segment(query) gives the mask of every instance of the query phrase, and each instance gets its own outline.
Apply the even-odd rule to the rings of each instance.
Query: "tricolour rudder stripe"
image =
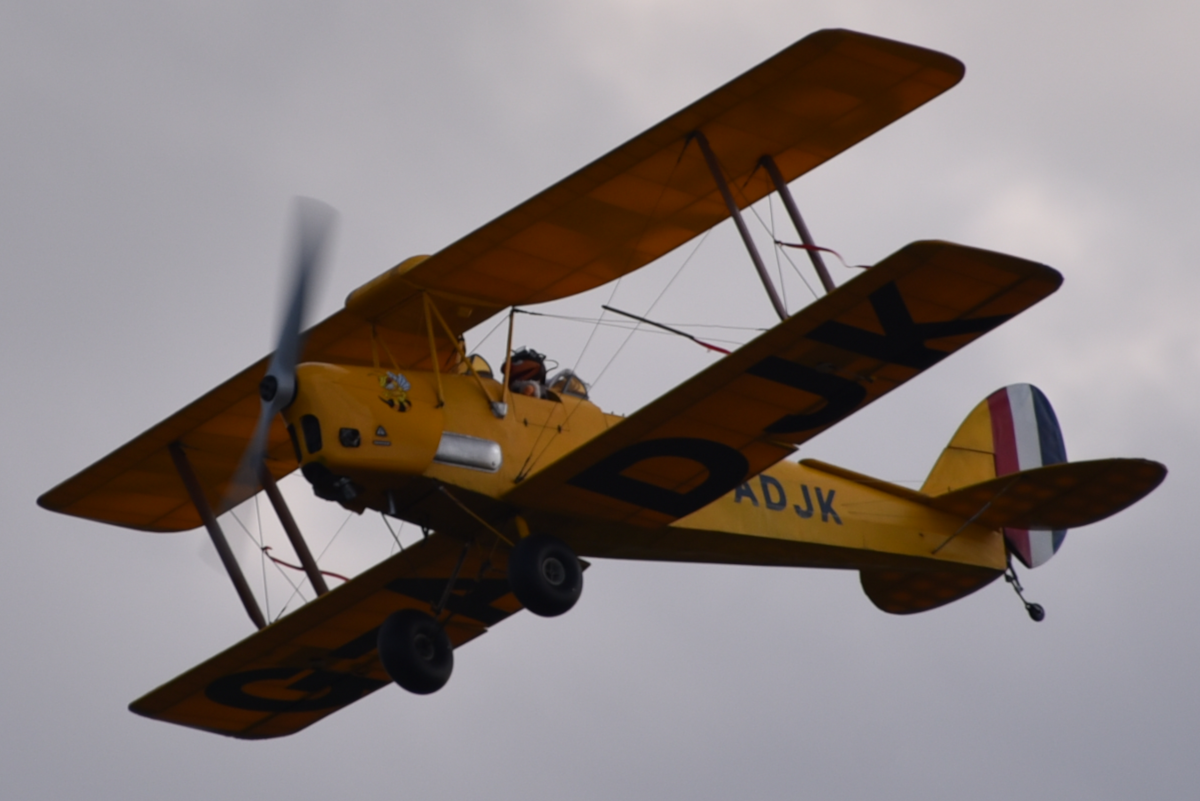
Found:
[[[987,400],[992,426],[994,458],[997,476],[1067,462],[1065,445],[1057,418],[1047,398],[1039,389],[1029,384],[1015,384],[994,392]],[[1026,567],[1036,567],[1048,561],[1061,546],[1065,538],[1066,530],[1046,531],[1005,528],[1004,533],[1011,550]]]

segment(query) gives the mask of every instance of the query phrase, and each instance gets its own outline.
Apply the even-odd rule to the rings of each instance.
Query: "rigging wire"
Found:
[[[793,247],[821,252],[830,252],[839,258],[844,266],[850,267],[835,251],[820,247],[809,248],[805,245],[794,245],[780,241],[775,233],[773,206],[773,197],[777,192],[768,193],[767,197],[771,220],[769,228],[762,219],[754,205],[749,202],[743,191],[744,187],[749,184],[749,177],[742,187],[734,186],[733,188],[747,204],[748,208],[772,239],[776,253],[776,259],[777,267],[780,271],[780,284],[786,294],[779,257],[780,251],[798,277],[816,300],[820,297],[813,288],[804,274],[786,252],[782,251],[782,247]],[[866,265],[861,267],[866,270]]]
[[[504,314],[492,329],[475,345],[474,352],[477,353],[488,340],[507,320],[507,316]]]
[[[561,431],[561,427],[553,433],[543,449],[535,454],[536,449],[547,427],[543,426],[518,474],[517,480],[519,481],[526,477],[536,464],[548,451],[554,439]],[[679,277],[708,238],[711,228],[700,237],[698,242],[645,312],[648,316]],[[590,383],[594,389],[637,331],[644,330],[640,323],[628,329],[629,332],[618,348],[609,359],[595,379]],[[567,416],[563,423],[564,427],[579,406],[575,407]],[[613,301],[610,296],[609,305]]]
[[[237,515],[235,511],[231,509],[229,513],[238,524],[243,531],[257,547],[261,547],[242,520]],[[278,571],[293,588],[293,597],[300,592],[303,599],[300,586],[299,588],[296,583],[292,581],[290,576],[282,571],[282,569],[276,566]]]
[[[403,552],[404,548],[396,531],[394,531],[388,521],[385,513],[381,512],[381,516],[385,524],[395,543],[396,548],[398,548],[399,552]],[[389,556],[396,551],[389,549]],[[400,524],[402,530],[403,525],[402,521]]]
[[[261,510],[259,502],[259,496],[257,493],[254,498],[256,521],[259,534],[259,539],[258,544],[260,548],[260,553],[265,555],[266,551],[265,544],[265,533],[262,524]],[[260,557],[262,576],[265,613],[265,618],[270,619],[270,615],[269,594],[267,582],[266,562],[265,558]]]
[[[605,325],[626,330],[637,326],[620,319],[595,318],[566,315],[559,315],[541,312],[535,312],[524,309],[515,309],[516,312],[523,314],[567,321],[594,324],[598,322]],[[769,329],[758,326],[736,326],[711,323],[700,323],[672,322],[668,321],[664,324],[679,328],[713,328],[729,330],[764,332]],[[655,333],[648,330],[647,333]]]
[[[637,246],[641,245],[647,235],[664,198],[668,187],[676,174],[689,144],[689,140],[684,140],[677,157],[668,175],[661,185],[650,213],[646,218],[635,244],[627,253],[621,274],[615,283],[606,305],[612,304],[637,250]],[[551,409],[545,420],[520,469],[515,480],[521,482],[536,461],[534,455],[555,409]],[[577,374],[580,365],[599,329],[599,322],[593,328],[580,352],[571,368],[571,372]],[[558,426],[545,448],[536,456],[537,460],[548,450],[554,439],[561,432],[562,426]],[[575,409],[566,415],[563,425],[568,423]],[[599,377],[591,383],[593,387],[598,383]],[[602,376],[608,365],[600,372]]]
[[[346,518],[314,561],[318,563],[349,522],[353,516],[353,512],[349,512]],[[285,609],[298,594],[303,598],[300,588],[293,583],[293,592],[284,605]],[[289,584],[291,582],[289,576]],[[325,571],[320,572],[325,573]]]
[[[706,241],[712,229],[711,228],[701,236],[700,240],[644,313],[647,317],[662,299]],[[645,329],[639,324],[634,326],[618,348],[608,361],[592,383],[593,387],[597,386],[607,371],[632,338],[633,334]]]
[[[325,554],[352,518],[354,513],[353,512],[349,512],[346,518],[317,557],[315,561],[319,561]]]
[[[665,336],[666,331],[699,342],[697,337],[677,329],[688,328],[704,329],[708,328],[763,333],[768,329],[751,326],[733,326],[698,323],[664,323],[651,320],[602,304],[602,308],[651,326],[652,328],[639,328],[639,323],[618,319],[605,320],[601,323],[607,327],[625,331],[640,330],[641,333]],[[572,322],[578,322],[591,324],[597,321],[593,318],[581,318],[566,316],[545,314],[537,315]],[[740,346],[745,344],[745,340],[708,337],[711,341]],[[525,313],[530,313],[523,310],[516,310]]]
[[[693,335],[679,329],[627,312],[611,307],[604,306],[604,308],[669,333],[686,338],[700,345],[710,351],[713,351],[728,355],[732,352],[728,350],[704,341]]]
[[[739,187],[734,187],[746,205],[773,242],[776,255],[776,263],[780,284],[786,296],[786,288],[783,278],[782,264],[778,261],[781,254],[785,258],[810,294],[816,299],[820,297],[803,273],[783,248],[788,247],[797,247],[803,249],[811,249],[806,246],[783,242],[777,238],[775,231],[772,197],[768,195],[768,206],[771,219],[770,226],[765,222],[753,203],[751,204]],[[550,442],[539,452],[536,451],[547,426],[543,426],[518,474],[517,481],[523,479],[548,450],[554,438],[561,429],[551,436]],[[592,382],[592,388],[598,386],[604,375],[632,338],[633,334],[642,329],[640,323],[626,329],[630,332]],[[691,253],[645,313],[647,317],[707,238],[712,229],[710,228],[704,234]],[[577,367],[600,326],[603,322],[607,322],[603,316],[597,321],[575,365]],[[833,253],[844,265],[849,266],[839,254],[827,248],[814,247],[813,250]],[[619,279],[608,302],[610,306],[620,284]],[[567,420],[571,419],[569,413]]]
[[[624,269],[615,284],[607,302],[611,306],[625,276],[629,272],[628,267],[637,251],[637,246],[643,242],[657,213],[671,181],[675,175],[687,149],[689,143],[685,140],[667,178],[661,185],[650,214],[646,218],[635,247],[630,249],[626,255]],[[571,370],[576,373],[598,329],[598,324],[592,331],[576,359]],[[600,319],[604,319],[603,313]],[[593,381],[593,386],[597,383]]]
[[[778,265],[778,257],[781,244],[780,240],[775,236],[773,217],[773,206],[772,209],[772,223],[769,228],[762,218],[753,204],[747,206],[759,223],[771,238],[776,252],[776,259]],[[784,251],[785,256],[802,282],[812,295],[815,300],[821,296],[816,292],[800,270]],[[782,275],[780,279],[781,287],[783,284]],[[747,200],[746,196],[742,195],[742,200]],[[738,189],[739,195],[742,191]]]
[[[780,289],[782,296],[782,302],[785,309],[788,308],[786,284],[784,280],[784,276],[780,259],[780,248],[773,248]],[[773,241],[779,240],[775,233],[775,222],[773,200],[773,195],[769,194],[767,198],[770,223],[770,236]]]

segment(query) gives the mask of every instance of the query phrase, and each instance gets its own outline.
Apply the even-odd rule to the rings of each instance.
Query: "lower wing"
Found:
[[[455,648],[483,634],[490,627],[521,609],[507,581],[507,549],[484,549],[436,533],[274,623],[132,703],[129,709],[142,716],[244,739],[258,739],[290,735],[391,682],[378,659],[376,641],[379,627],[390,614],[408,608],[427,610],[443,598],[452,575],[458,575],[439,619]]]

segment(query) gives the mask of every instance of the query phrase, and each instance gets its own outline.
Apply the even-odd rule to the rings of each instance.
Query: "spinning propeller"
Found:
[[[266,455],[267,440],[274,417],[293,401],[296,389],[296,368],[303,345],[302,330],[311,287],[321,266],[324,247],[335,216],[335,211],[324,203],[308,198],[298,198],[296,204],[297,231],[291,278],[292,284],[286,312],[278,337],[277,344],[266,373],[259,385],[261,404],[259,417],[253,434],[227,490],[227,502],[242,496],[242,489],[251,494],[258,488],[260,470]]]

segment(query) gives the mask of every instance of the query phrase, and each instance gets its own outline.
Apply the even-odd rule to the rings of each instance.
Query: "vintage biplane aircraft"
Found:
[[[416,694],[436,691],[450,678],[454,650],[523,608],[548,617],[570,610],[583,588],[580,556],[853,569],[872,603],[895,614],[922,612],[962,598],[1004,575],[1020,593],[1010,557],[1034,568],[1055,554],[1067,530],[1103,519],[1144,497],[1165,478],[1163,465],[1135,458],[1068,463],[1058,423],[1045,395],[1030,385],[1009,386],[990,395],[970,413],[918,492],[814,460],[788,461],[799,446],[1057,290],[1062,277],[1049,266],[936,240],[911,243],[838,288],[821,272],[828,293],[794,315],[783,309],[739,211],[777,191],[819,271],[823,267],[787,188],[798,177],[955,85],[964,74],[961,62],[940,53],[846,30],[826,30],[804,39],[433,256],[411,258],[350,293],[343,309],[302,333],[303,307],[329,218],[322,206],[303,203],[294,290],[276,351],[38,499],[48,509],[145,531],[172,532],[206,526],[258,632],[130,705],[137,714],[245,739],[289,735],[393,681]],[[739,229],[782,321],[625,419],[605,413],[589,399],[587,385],[569,371],[548,378],[535,352],[512,353],[511,327],[502,379],[463,346],[463,332],[508,309],[572,296],[639,269],[731,216]],[[430,535],[330,591],[275,483],[298,468],[321,499],[421,525]],[[318,598],[268,625],[226,541],[216,517],[263,490],[270,497]]]

